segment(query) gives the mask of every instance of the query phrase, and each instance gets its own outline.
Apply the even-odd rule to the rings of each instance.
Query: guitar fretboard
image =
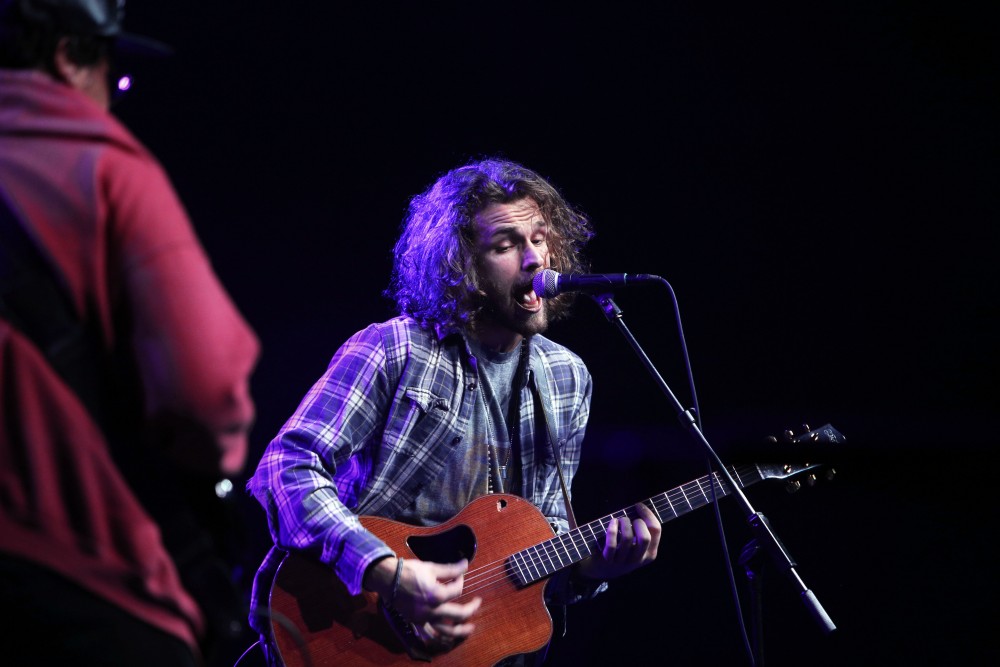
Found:
[[[636,513],[633,505],[511,555],[506,566],[519,586],[524,586],[544,578],[560,570],[583,560],[602,547],[604,535],[611,522],[623,516],[635,519]],[[715,499],[730,495],[731,489],[719,473],[712,473],[655,496],[643,501],[654,513],[662,524],[709,504]],[[743,466],[729,470],[740,487],[744,488],[765,478],[756,466]]]

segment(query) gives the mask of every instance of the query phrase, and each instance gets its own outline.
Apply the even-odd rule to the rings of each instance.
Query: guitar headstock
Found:
[[[831,480],[835,476],[836,472],[832,467],[828,468],[824,464],[816,463],[804,463],[800,464],[759,464],[758,468],[763,479],[777,479],[786,480],[786,490],[791,493],[798,491],[804,482],[811,487],[817,482],[817,475],[822,468],[826,479]],[[808,425],[803,425],[801,432],[797,434],[791,430],[786,430],[782,435],[782,442],[792,445],[833,445],[845,442],[845,437],[829,423],[817,429],[810,429]],[[766,440],[772,444],[777,444],[779,439],[770,435]]]

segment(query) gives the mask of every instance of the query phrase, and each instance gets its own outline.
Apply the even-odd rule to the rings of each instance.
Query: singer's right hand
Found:
[[[468,563],[465,559],[455,564],[442,564],[405,558],[397,588],[393,591],[397,560],[394,556],[380,560],[370,567],[365,576],[365,588],[377,592],[384,601],[392,601],[392,605],[400,615],[419,629],[425,642],[429,647],[439,650],[447,650],[458,640],[468,637],[475,629],[475,625],[469,621],[481,605],[482,599],[478,597],[464,604],[454,601],[461,595]]]

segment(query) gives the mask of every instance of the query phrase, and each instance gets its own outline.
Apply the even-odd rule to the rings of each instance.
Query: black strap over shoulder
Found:
[[[123,352],[106,350],[96,323],[89,326],[73,307],[63,275],[28,231],[16,206],[0,186],[0,316],[31,340],[81,402],[104,433],[113,458],[139,499],[159,525],[165,546],[174,558],[185,586],[193,593],[207,616],[209,636],[202,646],[206,654],[222,656],[237,647],[229,645],[241,640],[245,615],[241,596],[229,574],[229,566],[218,553],[234,519],[230,514],[234,510],[215,497],[214,491],[205,480],[161,464],[161,455],[147,447],[138,447],[141,409],[135,403],[141,399],[136,392],[121,389],[130,385],[134,370]]]
[[[60,376],[81,399],[91,414],[103,425],[105,415],[103,379],[107,371],[101,361],[104,356],[97,331],[85,327],[73,307],[61,274],[31,237],[20,220],[9,197],[0,188],[0,316],[34,342]]]

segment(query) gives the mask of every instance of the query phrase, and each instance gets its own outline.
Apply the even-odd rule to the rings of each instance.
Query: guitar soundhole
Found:
[[[407,537],[407,545],[420,560],[442,563],[450,563],[459,561],[465,558],[472,562],[476,549],[476,536],[470,527],[466,525],[460,525],[441,533],[432,535],[414,536]]]

